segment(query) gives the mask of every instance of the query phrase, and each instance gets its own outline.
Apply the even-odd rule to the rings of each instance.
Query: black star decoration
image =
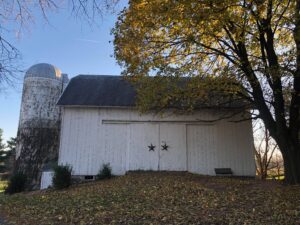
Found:
[[[167,151],[169,146],[164,142],[164,144],[160,146],[163,148],[161,149]]]
[[[156,145],[155,147],[152,143],[151,144],[149,147],[148,145],[149,151],[155,151],[155,149]]]

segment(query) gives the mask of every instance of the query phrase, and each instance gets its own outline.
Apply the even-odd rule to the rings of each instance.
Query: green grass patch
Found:
[[[277,180],[284,181],[285,176],[283,175],[279,176],[275,175],[277,176],[268,176],[267,179],[270,180]]]
[[[80,224],[300,224],[300,186],[287,186],[278,181],[264,181],[233,178],[200,176],[187,173],[147,172],[138,173],[129,173],[128,175],[86,184],[75,185],[65,190],[51,190],[17,194],[10,196],[0,194],[0,214],[11,224],[20,224],[42,225],[51,224],[55,225]]]
[[[7,181],[0,181],[0,193],[5,191],[6,188],[8,183]]]

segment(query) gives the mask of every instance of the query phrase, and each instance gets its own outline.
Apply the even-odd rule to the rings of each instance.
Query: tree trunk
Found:
[[[267,171],[265,170],[263,170],[260,176],[261,181],[262,180],[266,180],[267,176]]]
[[[290,139],[291,138],[284,140],[284,144],[282,140],[281,141],[280,145],[279,143],[280,150],[281,150],[284,162],[284,166],[285,182],[289,183],[290,184],[300,184],[300,147],[296,144],[288,143]]]

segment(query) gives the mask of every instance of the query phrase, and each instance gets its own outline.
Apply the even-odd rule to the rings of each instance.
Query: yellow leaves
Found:
[[[212,83],[212,88],[216,88],[234,96],[241,92],[246,96],[248,95],[240,86],[251,92],[249,84],[251,77],[243,68],[246,57],[252,70],[261,82],[264,94],[269,95],[271,90],[266,83],[270,58],[272,58],[269,49],[274,48],[281,68],[289,68],[285,71],[292,71],[295,64],[295,40],[300,39],[300,34],[293,36],[294,22],[294,1],[282,0],[284,1],[274,0],[272,5],[268,5],[270,1],[251,1],[229,0],[220,1],[202,0],[185,0],[181,1],[165,0],[155,0],[151,1],[142,0],[138,1],[131,1],[127,10],[122,13],[114,31],[115,37],[115,56],[124,69],[123,74],[140,78],[148,75],[171,76],[200,77],[212,77],[225,78],[233,81],[234,85],[230,87],[230,82],[224,83],[220,82]],[[174,103],[182,103],[177,99],[183,99],[183,105],[187,111],[192,111],[198,99],[211,99],[204,92],[208,85],[196,85],[190,89],[174,88],[174,92],[167,89],[165,83],[156,83],[156,87],[147,88],[140,92],[139,103],[140,110],[144,112],[148,109],[161,108]],[[289,72],[280,71],[270,77],[282,76],[288,76]],[[272,36],[274,31],[274,39],[267,42],[268,36]],[[265,31],[271,29],[271,35]]]
[[[284,186],[277,182],[264,182],[252,180],[202,176],[181,172],[138,172],[108,180],[71,187],[68,191],[52,191],[23,194],[16,196],[9,196],[0,195],[0,215],[5,217],[9,222],[14,221],[18,224],[44,225],[49,224],[57,225],[74,224],[163,224],[248,224],[298,224],[300,208],[300,186]],[[39,201],[47,198],[48,202]]]
[[[227,64],[232,62],[218,53],[218,51],[231,56],[232,54],[238,61],[238,57],[234,50],[236,47],[233,42],[245,42],[251,63],[257,64],[258,57],[261,57],[259,37],[259,31],[257,25],[262,23],[261,19],[266,19],[267,7],[268,1],[246,1],[244,2],[236,0],[232,1],[211,1],[207,0],[197,1],[188,1],[154,0],[152,1],[131,1],[127,10],[121,15],[114,32],[115,36],[115,50],[116,56],[119,62],[124,62],[123,67],[132,74],[139,73],[146,75],[151,71],[161,67],[165,64],[172,65],[177,65],[184,71],[186,68],[182,66],[190,64],[190,70],[197,70],[196,65],[200,68],[207,64],[212,63],[214,59],[211,55],[223,57],[224,63],[219,66],[220,71]],[[273,15],[271,27],[276,31],[275,36],[276,49],[285,44],[291,46],[292,38],[291,26],[292,21],[287,19],[292,16],[292,5],[286,9],[288,1],[274,1]],[[224,30],[225,26],[230,33],[231,31],[231,36]],[[285,52],[281,47],[280,52]],[[138,61],[136,59],[138,55],[140,57]],[[217,51],[210,49],[215,48]]]

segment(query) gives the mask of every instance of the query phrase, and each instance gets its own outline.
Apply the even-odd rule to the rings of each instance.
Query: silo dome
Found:
[[[61,71],[56,67],[50,64],[44,63],[40,63],[30,67],[27,71],[25,75],[25,78],[32,77],[39,77],[57,79],[61,79],[62,75]]]

